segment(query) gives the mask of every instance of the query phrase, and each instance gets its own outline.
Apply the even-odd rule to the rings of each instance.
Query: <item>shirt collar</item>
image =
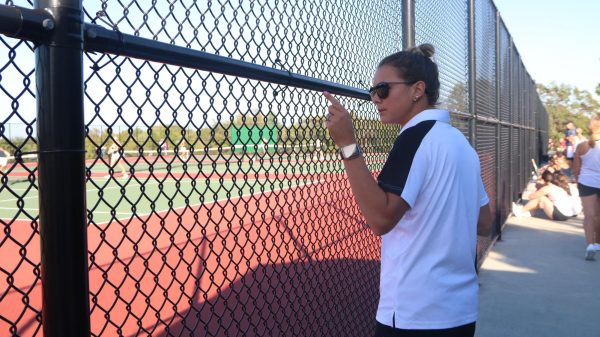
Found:
[[[429,120],[433,120],[442,122],[446,123],[450,123],[450,115],[447,110],[439,109],[426,109],[416,115],[407,122],[402,128],[399,133],[400,134],[405,130],[409,128],[414,126],[423,121]]]

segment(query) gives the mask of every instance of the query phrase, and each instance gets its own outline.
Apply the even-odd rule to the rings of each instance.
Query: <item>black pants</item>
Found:
[[[374,337],[473,337],[475,333],[475,328],[476,324],[475,322],[468,324],[448,329],[428,330],[411,330],[394,328],[377,322],[375,333]]]

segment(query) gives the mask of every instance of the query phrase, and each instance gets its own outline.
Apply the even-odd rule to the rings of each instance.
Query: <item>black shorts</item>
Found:
[[[375,333],[374,337],[473,337],[475,333],[475,328],[476,324],[475,322],[460,326],[446,329],[424,330],[401,329],[388,326],[377,322]]]
[[[578,183],[577,185],[580,197],[590,196],[596,194],[599,198],[600,196],[600,188],[591,187]]]
[[[569,218],[566,216],[558,210],[556,206],[553,207],[552,220],[563,221],[567,220]]]

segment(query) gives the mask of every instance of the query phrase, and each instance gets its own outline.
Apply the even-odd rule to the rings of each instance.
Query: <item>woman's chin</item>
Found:
[[[380,122],[383,124],[395,124],[395,123],[392,119],[385,115],[380,115]]]

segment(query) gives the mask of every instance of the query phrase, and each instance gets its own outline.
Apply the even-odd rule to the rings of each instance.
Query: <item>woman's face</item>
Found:
[[[406,82],[405,79],[399,76],[397,69],[389,65],[383,65],[376,70],[373,79],[373,87],[385,83],[389,83],[389,93],[387,97],[383,98],[376,94],[372,95],[372,100],[379,112],[381,122],[387,124],[399,124],[404,125],[415,115],[410,112],[413,107],[413,91],[412,84],[400,83],[393,82]]]

